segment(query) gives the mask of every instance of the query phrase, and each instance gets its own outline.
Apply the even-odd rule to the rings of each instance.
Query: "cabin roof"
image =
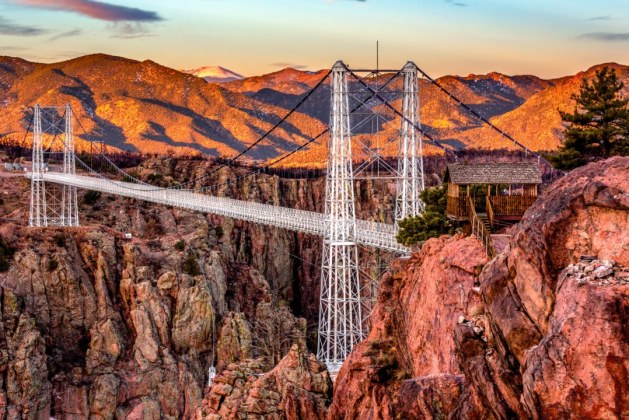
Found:
[[[449,181],[455,184],[463,185],[478,184],[541,184],[541,177],[538,164],[529,162],[502,162],[500,163],[456,163],[448,164],[445,177],[445,182]]]

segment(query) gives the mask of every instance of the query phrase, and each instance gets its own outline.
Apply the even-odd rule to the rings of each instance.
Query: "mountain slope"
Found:
[[[36,103],[44,105],[62,105],[70,101],[80,118],[80,125],[76,127],[79,147],[86,147],[87,141],[101,140],[118,149],[151,153],[164,153],[170,149],[180,153],[199,152],[214,156],[233,156],[243,150],[267,131],[293,108],[326,75],[327,71],[307,72],[289,68],[274,73],[221,83],[207,82],[198,77],[162,66],[150,61],[140,61],[98,54],[52,64],[39,64],[12,57],[0,57],[0,136],[22,139],[31,114],[30,107]],[[558,147],[562,138],[562,126],[557,109],[569,110],[572,106],[571,94],[578,92],[582,77],[593,77],[600,65],[578,74],[554,80],[544,80],[534,76],[511,76],[495,73],[485,75],[445,76],[436,80],[466,104],[533,150],[552,150]],[[425,79],[420,79],[421,125],[432,137],[453,148],[514,148],[511,143],[487,127]],[[277,158],[299,147],[326,128],[330,112],[330,88],[328,80],[283,124],[258,146],[246,154],[248,158],[261,160]],[[364,107],[352,116],[352,129],[355,138],[354,153],[357,160],[369,157],[368,147],[386,156],[396,156],[400,124],[400,119],[387,107],[372,101],[373,111],[366,112]],[[282,163],[289,166],[320,166],[325,164],[327,141],[325,136]],[[397,109],[401,108],[401,78],[397,78],[382,92]],[[350,77],[350,109],[355,108],[370,95],[359,91],[359,84]],[[194,70],[201,77],[239,75],[222,68],[207,67]],[[611,63],[625,83],[625,93],[629,95],[629,67]],[[382,74],[367,81],[381,88],[392,75]],[[435,153],[437,149],[427,145],[426,153]]]
[[[208,83],[194,76],[161,66],[151,61],[142,62],[104,55],[91,55],[55,64],[27,66],[20,62],[2,61],[2,81],[16,74],[20,74],[1,86],[0,99],[6,106],[0,118],[1,132],[21,136],[24,132],[23,126],[30,117],[28,107],[36,103],[44,105],[60,105],[70,102],[80,118],[80,126],[76,128],[78,137],[87,141],[101,140],[118,149],[154,153],[164,153],[170,148],[183,152],[199,151],[211,155],[233,155],[242,150],[280,119],[286,112],[283,108],[263,103],[239,93],[226,90],[218,85]],[[263,147],[254,149],[251,158],[264,159],[278,155],[295,143],[323,128],[322,123],[304,115],[297,115],[300,124],[280,127]]]

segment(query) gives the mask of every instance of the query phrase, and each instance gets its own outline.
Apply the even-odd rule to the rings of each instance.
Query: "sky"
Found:
[[[93,53],[104,53],[142,60],[149,59],[173,68],[187,69],[210,65],[219,65],[245,75],[265,74],[286,67],[314,70],[331,67],[340,58],[352,68],[376,68],[376,44],[378,40],[380,68],[401,68],[409,59],[435,77],[447,74],[468,75],[496,71],[508,74],[533,74],[548,78],[570,75],[602,62],[629,64],[629,0],[253,0],[0,0],[0,55],[18,56],[36,62],[53,62]]]

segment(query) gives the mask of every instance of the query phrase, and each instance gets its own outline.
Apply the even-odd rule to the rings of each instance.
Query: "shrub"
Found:
[[[196,276],[201,274],[200,268],[197,261],[195,256],[191,252],[184,261],[182,265],[182,269],[183,273],[193,276]]]
[[[217,238],[221,239],[220,238],[224,235],[224,229],[220,225],[215,227],[215,231]]]
[[[6,243],[2,237],[0,237],[0,272],[7,272],[10,267],[13,257],[15,250]]]
[[[88,190],[85,194],[83,198],[84,203],[89,205],[93,205],[97,201],[99,200],[101,196],[101,192],[92,190]]]
[[[54,259],[52,259],[52,258],[48,260],[48,271],[51,272],[55,270],[58,266],[58,262]]]
[[[62,248],[65,246],[65,237],[61,235],[56,235],[54,238],[55,243],[57,247]]]
[[[374,341],[368,342],[368,346],[364,353],[364,355],[371,358],[378,375],[383,382],[387,382],[393,380],[400,381],[410,378],[410,373],[402,366],[400,362],[397,348],[392,340],[387,340],[385,341]]]
[[[148,182],[154,182],[163,179],[163,175],[159,173],[150,173],[147,178]]]
[[[185,248],[185,244],[183,240],[180,240],[175,243],[174,248],[178,251],[183,251]]]
[[[397,241],[402,244],[408,246],[425,241],[430,238],[454,233],[454,228],[446,216],[446,187],[437,187],[424,190],[421,194],[421,198],[425,205],[425,210],[421,215],[407,218],[399,222],[399,229],[397,237]]]

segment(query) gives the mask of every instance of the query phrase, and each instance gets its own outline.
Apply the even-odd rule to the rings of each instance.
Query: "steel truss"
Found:
[[[325,214],[328,219],[329,228],[323,242],[320,298],[318,358],[325,363],[332,374],[336,373],[355,345],[363,339],[363,324],[358,266],[357,233],[351,150],[348,94],[347,89],[347,67],[341,62],[336,62],[332,72],[332,95],[326,188]]]
[[[397,182],[397,191],[395,221],[396,229],[400,221],[410,216],[417,216],[424,210],[424,206],[419,195],[425,189],[424,176],[422,139],[416,127],[420,127],[420,111],[418,76],[417,66],[413,62],[408,62],[402,71],[404,76],[401,127],[401,134],[398,155],[398,168],[399,174]]]
[[[77,186],[63,184],[59,187],[46,184],[45,177],[48,168],[44,162],[44,156],[42,120],[42,109],[38,103],[34,108],[33,135],[33,148],[30,203],[29,226],[37,227],[48,226],[79,226],[77,191]],[[74,143],[71,106],[67,104],[65,108],[65,125],[63,137],[63,175],[68,176],[76,176],[75,164]],[[52,127],[55,131],[59,128],[47,121],[47,125]]]

